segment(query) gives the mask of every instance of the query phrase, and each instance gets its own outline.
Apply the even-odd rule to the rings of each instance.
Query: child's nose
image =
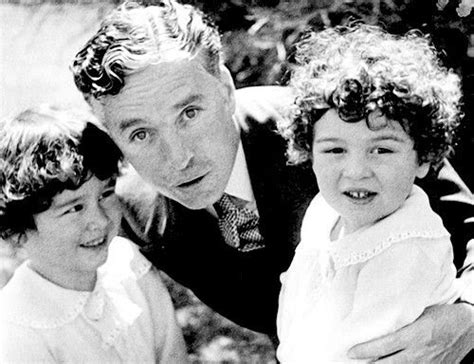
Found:
[[[91,229],[103,230],[107,228],[107,227],[110,222],[110,220],[104,208],[99,205],[99,206],[94,207],[89,217],[88,223],[88,227]]]
[[[372,175],[372,171],[371,167],[370,162],[365,154],[359,153],[355,153],[348,156],[345,162],[343,172],[344,176],[349,178],[356,179],[360,179],[369,177]]]

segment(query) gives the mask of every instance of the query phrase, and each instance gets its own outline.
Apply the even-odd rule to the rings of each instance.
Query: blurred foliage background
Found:
[[[440,53],[440,57],[445,66],[453,69],[462,77],[463,83],[465,121],[459,134],[460,139],[452,161],[458,171],[473,191],[474,187],[474,170],[470,161],[474,154],[474,125],[473,121],[474,91],[474,7],[474,0],[308,0],[291,1],[279,0],[234,0],[222,2],[191,0],[187,2],[197,6],[212,15],[223,34],[224,47],[226,52],[226,63],[233,75],[237,87],[272,84],[286,84],[291,73],[293,44],[300,36],[303,30],[310,27],[316,30],[338,25],[343,25],[355,20],[361,20],[367,23],[382,25],[391,33],[402,34],[412,29],[418,29],[429,35]]]
[[[474,176],[471,159],[474,155],[474,127],[472,122],[474,99],[474,21],[473,0],[294,0],[183,0],[198,7],[212,18],[222,33],[226,63],[233,76],[237,87],[259,85],[286,84],[291,73],[293,45],[307,27],[318,29],[342,24],[358,19],[371,24],[383,24],[390,32],[403,33],[414,28],[431,35],[433,41],[439,50],[442,61],[447,67],[452,68],[462,77],[463,82],[465,119],[457,152],[452,161],[456,168],[470,188],[474,189]],[[275,363],[272,342],[264,335],[240,328],[213,312],[198,300],[191,292],[166,278],[188,346],[192,362],[247,363]],[[4,12],[2,22],[9,21],[13,24],[18,21],[11,16],[19,11],[29,11],[26,19],[35,18],[31,14],[44,12],[45,5],[48,9],[68,7],[69,12],[84,12],[84,6],[94,10],[94,17],[80,15],[88,25],[88,34],[70,38],[67,43],[72,43],[74,52],[97,28],[98,22],[104,13],[120,2],[116,0],[103,1],[93,0],[1,0],[0,5],[0,17]],[[14,34],[6,26],[2,30],[0,61],[12,57],[18,57],[33,45],[31,40],[19,54],[12,53],[10,44],[17,44],[21,31]],[[3,259],[0,263],[1,281],[5,282],[22,256],[3,247]],[[0,80],[4,85],[0,92],[0,99],[9,95],[20,75],[20,70],[9,72],[3,66],[0,70]],[[1,104],[4,109],[13,108],[12,104],[21,99],[21,89],[15,89],[14,96]],[[64,58],[59,66],[66,68],[71,56],[66,52]],[[48,51],[48,45],[40,44],[35,52]],[[49,39],[57,42],[61,36],[59,32]],[[31,85],[22,85],[26,91]],[[82,37],[78,46],[74,44]],[[50,32],[56,31],[53,25]]]

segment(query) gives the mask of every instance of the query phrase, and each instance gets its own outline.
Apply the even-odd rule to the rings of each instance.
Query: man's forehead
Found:
[[[185,103],[188,98],[194,98],[203,97],[206,90],[214,89],[220,80],[207,71],[202,64],[202,57],[197,56],[192,59],[188,58],[170,62],[155,62],[124,77],[124,85],[117,95],[105,95],[90,102],[94,112],[104,125],[108,128],[110,119],[117,120],[121,114],[128,118],[138,116],[146,106],[152,104],[160,109],[176,107]]]
[[[135,81],[139,83],[141,79],[153,77],[154,80],[158,82],[164,77],[172,77],[171,78],[180,76],[182,71],[187,71],[193,74],[199,75],[200,74],[209,74],[204,65],[204,58],[198,55],[193,57],[187,56],[168,58],[162,58],[148,62],[148,64],[138,69],[130,71],[124,77],[124,86],[120,92],[127,89],[128,84]]]
[[[124,94],[128,97],[131,93],[154,92],[158,95],[166,95],[163,90],[172,91],[176,88],[182,87],[195,88],[199,89],[201,85],[195,82],[197,78],[200,81],[213,79],[216,80],[214,76],[210,75],[200,63],[195,60],[185,60],[178,62],[161,62],[156,64],[152,64],[141,70],[124,77],[124,85],[117,95],[106,95],[104,99],[121,99]]]

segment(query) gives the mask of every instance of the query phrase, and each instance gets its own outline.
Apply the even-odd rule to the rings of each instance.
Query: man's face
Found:
[[[332,108],[314,125],[313,158],[313,169],[316,175],[320,190],[325,199],[340,215],[348,233],[373,223],[391,214],[401,206],[409,195],[416,177],[423,178],[429,170],[429,164],[419,165],[413,141],[398,122],[389,122],[382,116],[385,127],[375,130],[369,130],[365,120],[353,123],[344,122]]]
[[[232,170],[238,145],[239,135],[232,119],[234,111],[234,89],[230,78],[211,76],[196,59],[151,65],[139,72],[127,77],[125,86],[118,95],[105,97],[102,111],[105,125],[126,158],[144,179],[157,187],[161,193],[191,209],[201,209],[217,201],[224,191]]]

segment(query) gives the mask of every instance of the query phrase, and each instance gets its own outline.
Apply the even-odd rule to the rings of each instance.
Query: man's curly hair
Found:
[[[414,141],[414,148],[417,152],[420,163],[429,162],[434,172],[452,149],[455,139],[455,130],[461,120],[460,102],[461,96],[460,79],[454,72],[442,66],[435,50],[428,38],[415,31],[410,32],[403,36],[389,34],[379,27],[361,24],[332,28],[319,32],[309,31],[296,46],[296,64],[290,83],[296,94],[292,118],[279,126],[282,134],[288,141],[289,163],[298,164],[311,158],[314,124],[329,108],[334,108],[341,119],[347,122],[355,122],[365,119],[369,129],[384,127],[372,124],[370,114],[376,110],[391,120],[398,121]]]
[[[90,102],[91,98],[98,99],[104,95],[117,95],[124,86],[126,77],[143,69],[152,64],[169,61],[176,61],[180,59],[190,59],[198,55],[202,57],[203,66],[211,74],[218,75],[220,71],[221,43],[218,31],[206,17],[197,9],[189,5],[183,5],[171,0],[154,1],[150,4],[131,2],[126,2],[110,13],[102,22],[101,27],[96,33],[77,54],[71,66],[76,86],[83,94],[86,100]]]
[[[77,189],[93,175],[102,180],[113,177],[118,173],[118,163],[121,158],[121,153],[106,133],[96,126],[97,122],[92,115],[67,109],[61,109],[46,105],[42,105],[23,112],[13,118],[0,122],[0,238],[7,240],[17,238],[30,229],[35,229],[33,216],[48,209],[51,205],[53,197],[66,189]],[[13,239],[14,245],[20,239]]]

